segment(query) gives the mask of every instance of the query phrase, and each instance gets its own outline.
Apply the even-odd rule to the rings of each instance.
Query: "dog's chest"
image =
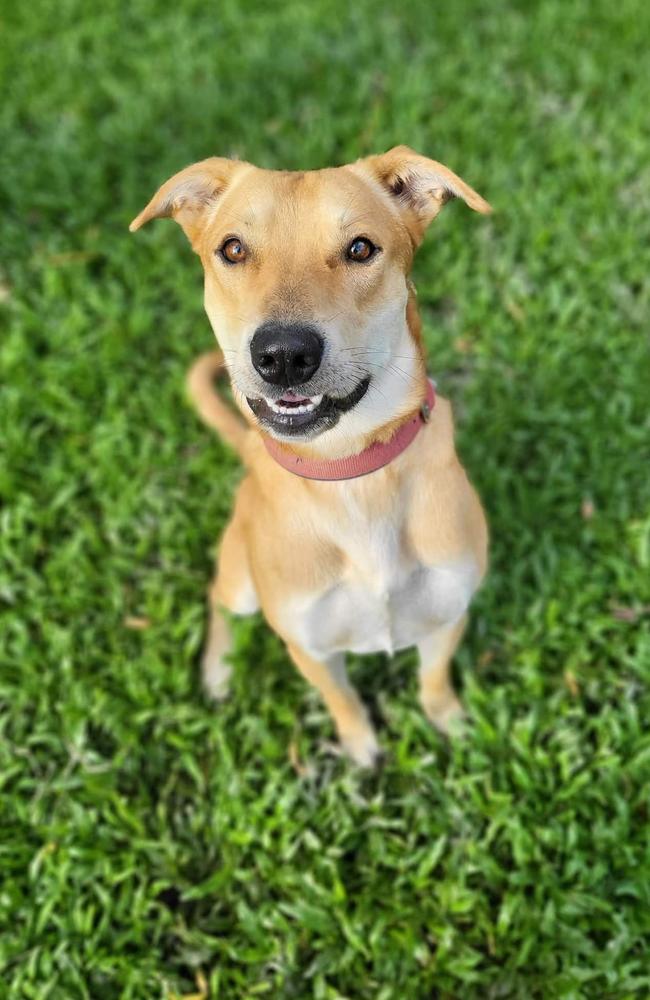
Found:
[[[437,565],[426,565],[415,556],[406,541],[403,520],[394,515],[384,517],[350,518],[350,527],[340,539],[344,560],[341,576],[321,593],[301,596],[292,601],[293,631],[300,645],[316,656],[322,657],[341,651],[360,653],[389,652],[415,644],[440,625],[458,620],[465,612],[477,583],[478,575],[474,560],[469,557]]]

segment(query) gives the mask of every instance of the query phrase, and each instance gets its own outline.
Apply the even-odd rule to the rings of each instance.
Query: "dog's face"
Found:
[[[359,437],[418,406],[424,373],[419,331],[410,314],[408,276],[414,252],[428,224],[450,197],[461,197],[476,211],[489,212],[489,205],[450,170],[401,146],[382,156],[370,157],[347,166],[304,173],[262,170],[247,163],[216,158],[190,166],[168,181],[131,225],[133,231],[152,218],[172,215],[182,226],[205,267],[205,307],[226,360],[237,402],[249,419],[255,419],[266,432],[284,440],[310,440],[318,436]]]

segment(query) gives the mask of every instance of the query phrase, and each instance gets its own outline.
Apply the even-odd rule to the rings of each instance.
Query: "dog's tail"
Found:
[[[214,386],[214,378],[226,369],[222,351],[214,350],[200,356],[193,364],[188,372],[186,385],[189,396],[203,422],[218,431],[221,437],[242,457],[244,441],[247,431],[247,426],[230,405],[220,397]]]

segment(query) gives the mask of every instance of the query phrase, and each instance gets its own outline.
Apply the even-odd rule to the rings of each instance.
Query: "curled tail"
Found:
[[[230,405],[219,396],[214,387],[214,378],[226,368],[222,352],[214,350],[200,356],[193,364],[188,372],[186,385],[189,396],[202,420],[209,426],[217,430],[222,438],[242,457],[244,439],[247,433],[247,426]]]

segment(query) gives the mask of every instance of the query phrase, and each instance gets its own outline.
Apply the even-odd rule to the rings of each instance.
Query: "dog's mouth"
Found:
[[[262,426],[271,432],[284,437],[297,435],[312,437],[335,425],[342,414],[349,411],[364,397],[371,380],[367,377],[360,382],[351,393],[343,397],[321,394],[310,396],[302,395],[292,390],[287,390],[280,398],[273,399],[265,397],[253,398],[246,397],[248,404]]]

